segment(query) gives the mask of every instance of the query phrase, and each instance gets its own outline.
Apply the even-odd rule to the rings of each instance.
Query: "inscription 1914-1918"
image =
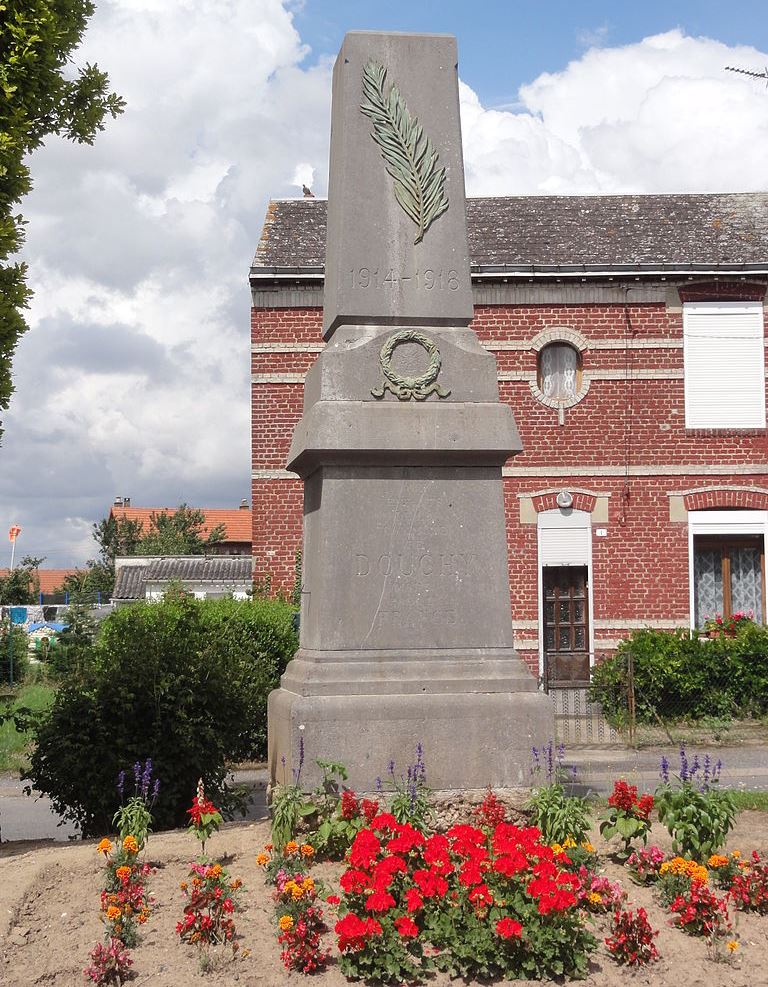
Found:
[[[397,275],[392,267],[386,273],[381,273],[378,268],[359,267],[348,270],[351,288],[367,289],[372,288],[394,289],[401,283],[407,284],[413,281],[416,288],[428,291],[438,290],[446,290],[455,291],[459,289],[459,279],[457,270],[429,269],[422,270],[416,269],[413,275]]]
[[[477,572],[478,557],[473,553],[385,553],[378,555],[354,553],[355,573],[359,578],[371,575],[391,576],[432,576],[463,577]]]

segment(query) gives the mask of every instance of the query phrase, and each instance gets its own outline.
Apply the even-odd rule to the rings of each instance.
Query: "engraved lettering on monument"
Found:
[[[406,214],[418,228],[414,244],[421,242],[430,224],[448,209],[449,203],[445,188],[445,167],[439,167],[439,157],[416,117],[412,118],[396,84],[392,82],[385,93],[387,70],[383,65],[371,59],[366,65],[363,74],[363,101],[360,110],[373,121],[372,137],[380,147],[388,172],[393,179],[395,197]]]

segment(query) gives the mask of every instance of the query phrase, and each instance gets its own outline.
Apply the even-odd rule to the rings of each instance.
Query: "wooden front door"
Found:
[[[588,573],[587,566],[564,566],[543,568],[544,664],[544,677],[547,688],[569,687],[588,684],[590,667],[589,654]]]

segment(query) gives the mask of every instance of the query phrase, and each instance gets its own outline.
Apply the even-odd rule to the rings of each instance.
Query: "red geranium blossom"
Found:
[[[496,927],[496,931],[499,936],[505,939],[516,937],[520,938],[522,935],[522,925],[518,922],[508,917],[505,917],[497,922]]]
[[[394,921],[394,925],[401,937],[406,938],[414,938],[418,936],[418,927],[410,917],[404,915]]]
[[[382,928],[379,922],[372,918],[361,919],[353,913],[349,913],[335,924],[335,931],[338,936],[338,946],[340,951],[358,951],[364,947],[366,940],[374,936],[382,936]]]
[[[349,860],[354,867],[363,868],[370,867],[375,859],[381,851],[381,844],[375,835],[369,830],[364,829],[359,832],[352,843]]]
[[[394,897],[386,891],[375,891],[368,896],[366,903],[366,910],[372,912],[385,912],[390,910],[396,903]]]

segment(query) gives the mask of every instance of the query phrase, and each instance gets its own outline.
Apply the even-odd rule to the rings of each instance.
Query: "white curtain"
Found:
[[[541,352],[540,356],[541,378],[541,389],[546,397],[561,400],[576,397],[578,357],[575,349],[569,345],[556,343],[546,346]]]

